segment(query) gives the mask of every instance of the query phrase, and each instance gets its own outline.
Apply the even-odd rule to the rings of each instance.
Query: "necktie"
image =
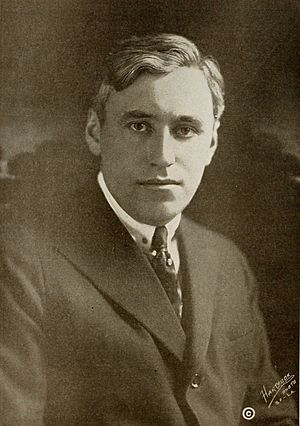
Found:
[[[181,292],[173,260],[167,248],[167,240],[168,232],[166,226],[160,226],[155,229],[152,241],[151,250],[151,264],[159,279],[175,311],[178,317],[181,318],[182,310],[182,301]]]

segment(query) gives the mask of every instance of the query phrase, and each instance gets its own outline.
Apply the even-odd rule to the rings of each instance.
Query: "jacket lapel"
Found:
[[[216,290],[218,271],[218,257],[216,251],[213,234],[183,217],[179,230],[181,245],[181,266],[183,274],[187,282],[185,289],[185,304],[186,308],[183,320],[184,328],[186,332],[187,342],[185,357],[186,367],[192,370],[197,369],[199,370],[206,354],[211,334],[215,290]]]
[[[178,319],[157,277],[145,256],[139,249],[127,231],[118,219],[105,200],[98,186],[94,190],[90,190],[88,196],[80,194],[76,197],[80,202],[75,204],[76,208],[67,209],[63,225],[59,227],[56,233],[57,249],[60,253],[89,279],[98,290],[128,313],[138,321],[173,354],[182,362],[185,345],[185,335]]]

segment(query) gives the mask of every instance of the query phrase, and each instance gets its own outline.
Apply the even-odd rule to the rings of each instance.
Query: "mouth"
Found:
[[[169,186],[179,186],[181,185],[181,181],[170,179],[160,179],[154,178],[152,179],[147,179],[142,181],[138,181],[138,184],[144,187],[155,188],[159,189],[171,187]]]

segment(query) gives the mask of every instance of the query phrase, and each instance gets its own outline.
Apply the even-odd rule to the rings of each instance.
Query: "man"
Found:
[[[244,258],[233,244],[201,227],[181,215],[200,184],[205,167],[210,163],[217,147],[217,132],[224,106],[222,77],[214,60],[200,54],[195,45],[183,37],[164,34],[126,40],[108,56],[100,89],[88,117],[86,137],[90,150],[99,160],[99,172],[84,189],[63,200],[63,209],[54,202],[50,214],[44,209],[34,218],[27,218],[18,226],[5,225],[1,261],[1,309],[2,315],[1,348],[1,424],[10,425],[231,425],[246,424],[250,418],[253,424],[291,425],[295,419],[290,397],[262,396],[280,380],[271,366],[264,327],[257,307],[256,290],[251,273]],[[286,377],[286,384],[291,383],[292,377]]]

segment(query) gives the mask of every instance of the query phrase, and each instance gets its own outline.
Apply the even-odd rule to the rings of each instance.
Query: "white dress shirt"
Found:
[[[151,244],[155,228],[155,227],[147,224],[141,223],[137,221],[125,212],[112,195],[106,185],[102,172],[100,171],[98,175],[98,183],[108,203],[127,230],[140,249],[145,253],[150,253]],[[181,213],[165,225],[168,231],[168,239],[167,243],[169,252],[173,260],[176,271],[178,273],[180,261],[178,247],[176,239],[174,236],[181,219]]]

